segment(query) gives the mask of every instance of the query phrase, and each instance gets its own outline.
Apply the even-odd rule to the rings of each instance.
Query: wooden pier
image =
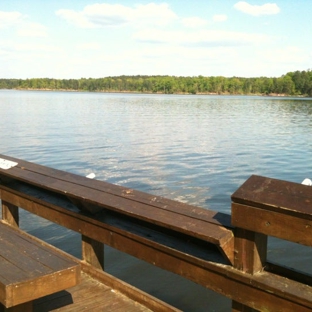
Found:
[[[267,237],[271,236],[308,246],[312,246],[312,188],[304,185],[258,176],[251,176],[232,196],[232,215],[223,214],[103,182],[90,179],[7,156],[0,155],[3,166],[0,170],[0,197],[2,204],[2,219],[0,223],[0,311],[161,311],[178,311],[178,309],[106,273],[104,265],[104,244],[114,248],[183,277],[232,299],[232,311],[312,311],[312,277],[297,270],[267,262]],[[78,259],[19,230],[19,208],[25,210],[81,234],[82,259]],[[8,270],[8,263],[16,265]],[[15,270],[22,270],[24,274],[17,274]]]

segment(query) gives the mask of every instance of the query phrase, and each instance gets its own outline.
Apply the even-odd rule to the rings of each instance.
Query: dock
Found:
[[[232,195],[232,215],[205,209],[101,181],[91,179],[8,156],[0,154],[0,196],[2,208],[2,218],[0,222],[0,243],[2,252],[0,256],[0,311],[128,311],[181,311],[175,307],[144,292],[105,272],[105,260],[104,245],[110,246],[153,265],[174,273],[232,299],[232,312],[241,311],[249,312],[254,311],[312,311],[312,276],[302,273],[299,268],[290,268],[267,261],[267,238],[271,236],[310,247],[312,243],[312,188],[306,185],[253,175]],[[81,259],[74,257],[19,229],[19,212],[22,209],[81,234]]]

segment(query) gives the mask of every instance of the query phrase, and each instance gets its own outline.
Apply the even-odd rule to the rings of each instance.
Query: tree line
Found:
[[[116,76],[101,78],[60,79],[46,78],[16,79],[0,79],[0,89],[22,89],[45,90],[65,90],[88,91],[115,92],[163,93],[164,94],[210,94],[265,95],[281,94],[286,95],[312,96],[312,70],[291,72],[276,78],[260,77],[252,78],[234,77],[212,76],[208,77],[200,76],[191,77],[175,76],[144,76],[140,75],[134,76]]]

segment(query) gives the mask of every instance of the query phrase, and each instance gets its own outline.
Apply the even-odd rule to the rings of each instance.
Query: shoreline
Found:
[[[0,89],[1,90],[5,90],[28,91],[36,91],[59,92],[75,92],[98,93],[109,93],[130,94],[134,94],[169,95],[192,95],[197,96],[195,95],[218,96],[252,96],[275,97],[281,97],[281,98],[285,97],[308,98],[312,98],[307,95],[297,95],[272,93],[268,94],[255,94],[257,93],[243,94],[239,93],[235,94],[227,93],[228,92],[220,93],[210,92],[206,93],[202,92],[196,93],[188,93],[178,92],[174,93],[154,92],[142,92],[126,90],[122,91],[123,90],[99,90],[91,91],[87,90],[71,89],[57,89],[37,88],[14,88],[10,89]]]

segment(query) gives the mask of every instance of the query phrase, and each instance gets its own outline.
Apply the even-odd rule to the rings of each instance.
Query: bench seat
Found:
[[[1,312],[1,304],[6,308],[11,308],[10,311],[14,311],[14,307],[19,306],[16,311],[32,311],[31,302],[38,298],[69,288],[78,284],[80,279],[80,264],[72,259],[71,257],[53,247],[18,229],[10,226],[1,221],[0,226],[0,309]]]

